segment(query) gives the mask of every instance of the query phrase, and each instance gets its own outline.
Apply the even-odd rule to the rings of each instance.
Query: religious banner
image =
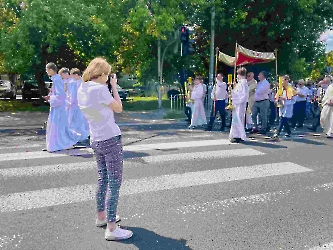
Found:
[[[250,64],[267,63],[271,61],[276,60],[276,57],[274,52],[259,52],[248,49],[245,48],[237,44],[236,47],[237,54],[236,57],[233,57],[228,55],[221,52],[219,52],[219,61],[220,61],[227,65],[231,67],[234,67],[236,62],[236,66],[240,66],[248,64]],[[236,60],[235,62],[236,58],[237,56],[237,62]]]
[[[232,57],[228,55],[221,52],[219,52],[219,58],[218,56],[219,61],[220,61],[227,65],[231,67],[233,67],[235,63],[235,57]]]
[[[245,48],[239,45],[237,47],[237,52],[238,52],[236,65],[238,66],[243,65],[250,64],[267,63],[271,61],[276,60],[275,53],[273,52],[259,52],[248,49]]]

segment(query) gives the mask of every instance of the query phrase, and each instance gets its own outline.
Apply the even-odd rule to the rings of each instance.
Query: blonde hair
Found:
[[[97,57],[90,62],[88,66],[84,72],[82,78],[84,83],[85,82],[86,82],[104,75],[109,75],[111,71],[111,67],[109,64],[105,59],[101,57]]]

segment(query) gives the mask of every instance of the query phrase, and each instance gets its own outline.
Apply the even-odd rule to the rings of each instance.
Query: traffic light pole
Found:
[[[215,7],[214,0],[212,0],[213,6],[212,5],[211,18],[211,33],[210,50],[210,59],[209,76],[209,84],[213,84],[214,74],[214,49],[215,31]]]
[[[161,64],[162,66],[161,61],[161,42],[162,41],[158,40],[158,79],[159,81],[158,88],[159,86],[158,91],[158,108],[161,109],[162,107],[162,92],[161,87],[162,89],[162,80],[161,67],[162,69]]]
[[[163,68],[165,56],[166,52],[170,45],[177,41],[178,31],[175,32],[174,40],[169,43],[165,48],[163,52],[162,59],[161,56],[161,42],[162,41],[158,40],[158,75],[159,83],[158,100],[158,108],[161,109],[162,107],[162,89],[163,79]]]

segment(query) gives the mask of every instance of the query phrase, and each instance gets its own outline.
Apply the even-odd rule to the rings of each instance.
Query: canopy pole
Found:
[[[278,56],[277,52],[278,54],[278,49],[276,49],[274,50],[276,59],[275,58],[276,64],[276,68],[275,66],[276,74],[276,81],[278,81]]]
[[[215,50],[216,51],[215,66],[215,79],[213,79],[214,87],[215,87],[214,96],[213,104],[214,106],[214,115],[216,115],[216,93],[217,89],[216,84],[216,79],[218,72],[218,63],[219,49],[217,46]],[[213,89],[214,91],[214,88]]]
[[[236,40],[235,52],[235,56],[234,71],[234,82],[236,82],[236,71],[238,56],[237,49],[238,45]]]
[[[236,83],[236,75],[237,59],[237,49],[238,45],[237,44],[237,40],[236,43],[235,50],[235,54],[234,71],[234,78],[232,83],[232,80],[229,84],[228,97],[228,107],[227,105],[226,109],[231,111],[235,108],[234,107],[232,104],[232,84],[235,83]]]

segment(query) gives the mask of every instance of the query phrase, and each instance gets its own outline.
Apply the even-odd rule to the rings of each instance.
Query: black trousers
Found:
[[[191,122],[192,112],[192,111],[190,107],[186,106],[185,109],[185,114],[187,117],[188,118],[187,121]]]
[[[274,122],[276,118],[276,107],[274,102],[270,101],[270,109],[269,122],[269,126],[273,126],[274,124]]]
[[[278,136],[281,132],[283,128],[284,127],[286,131],[289,135],[291,134],[291,130],[288,122],[289,120],[289,118],[284,117],[280,117],[280,123],[278,131],[277,135],[278,133]]]
[[[221,128],[225,128],[225,104],[226,104],[225,100],[218,100],[216,101],[215,102],[215,110],[214,107],[214,102],[213,104],[211,112],[210,120],[208,126],[208,128],[212,129],[217,113],[219,112],[221,119],[222,125],[221,123]]]
[[[305,121],[306,109],[306,101],[299,101],[294,104],[294,107],[292,121],[292,127],[296,127],[297,122],[299,127],[303,127],[304,119]]]

